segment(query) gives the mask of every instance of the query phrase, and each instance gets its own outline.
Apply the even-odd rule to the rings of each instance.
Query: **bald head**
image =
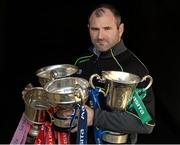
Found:
[[[90,19],[91,19],[93,15],[97,17],[101,17],[107,12],[105,11],[110,11],[114,17],[118,28],[119,24],[120,26],[121,21],[121,17],[119,12],[116,8],[111,5],[107,4],[102,4],[98,6],[92,11],[92,12],[89,18],[89,22],[90,24]]]

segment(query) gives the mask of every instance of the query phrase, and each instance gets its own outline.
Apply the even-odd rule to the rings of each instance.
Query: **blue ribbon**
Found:
[[[99,102],[99,98],[98,97],[100,90],[100,88],[93,88],[95,89],[91,88],[90,88],[88,93],[90,98],[91,107],[95,110],[97,108],[101,109]],[[96,144],[103,144],[102,139],[102,129],[98,128],[99,127],[94,127],[94,135]]]
[[[78,128],[76,142],[78,144],[87,144],[87,112],[85,108],[85,106],[79,106],[80,112],[78,120]]]
[[[78,106],[77,104],[73,109],[73,112],[71,114],[70,127],[71,128],[69,129],[70,131],[73,126],[73,123],[75,119]]]

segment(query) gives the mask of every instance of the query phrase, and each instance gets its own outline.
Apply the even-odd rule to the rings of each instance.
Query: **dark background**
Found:
[[[85,0],[67,1],[62,0],[60,1],[10,1],[2,0],[0,3],[0,58],[0,65],[1,89],[0,98],[1,106],[0,110],[1,114],[0,133],[0,143],[10,143],[10,142],[24,110],[24,103],[21,97],[21,93],[25,85],[30,82],[37,86],[38,85],[37,78],[35,75],[35,71],[40,68],[49,65],[68,63],[73,63],[80,54],[86,52],[91,43],[89,37],[87,26],[87,17],[91,8],[98,3],[103,2],[108,2],[116,5],[120,11],[125,25],[125,32],[123,36],[124,41],[128,48],[134,52],[144,63],[148,67],[150,74],[154,79],[153,86],[156,99],[156,126],[152,134],[139,136],[138,143],[180,143],[180,96],[179,91],[180,87],[179,78],[179,51],[180,47],[179,42],[179,24],[180,13],[178,12],[179,6],[177,1],[169,0],[99,0],[83,1]]]

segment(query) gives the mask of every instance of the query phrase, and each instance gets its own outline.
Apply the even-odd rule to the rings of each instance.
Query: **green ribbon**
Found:
[[[145,106],[142,100],[144,99],[146,95],[146,91],[143,89],[135,89],[135,91],[133,92],[131,97],[130,98],[131,101],[129,101],[129,105],[128,110],[132,111],[130,110],[134,109],[135,109],[135,110],[137,113],[142,123],[144,124],[152,120],[152,119]]]

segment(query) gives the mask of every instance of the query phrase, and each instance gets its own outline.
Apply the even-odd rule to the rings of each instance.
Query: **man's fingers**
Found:
[[[71,133],[73,133],[77,132],[77,125],[75,128],[71,129]]]
[[[30,83],[28,84],[27,84],[25,88],[32,88],[34,86]]]
[[[65,120],[64,123],[65,126],[69,126],[70,124],[70,120]]]
[[[30,82],[29,85],[28,83],[22,92],[23,97],[27,92],[28,91],[32,89],[33,87],[33,86]]]

